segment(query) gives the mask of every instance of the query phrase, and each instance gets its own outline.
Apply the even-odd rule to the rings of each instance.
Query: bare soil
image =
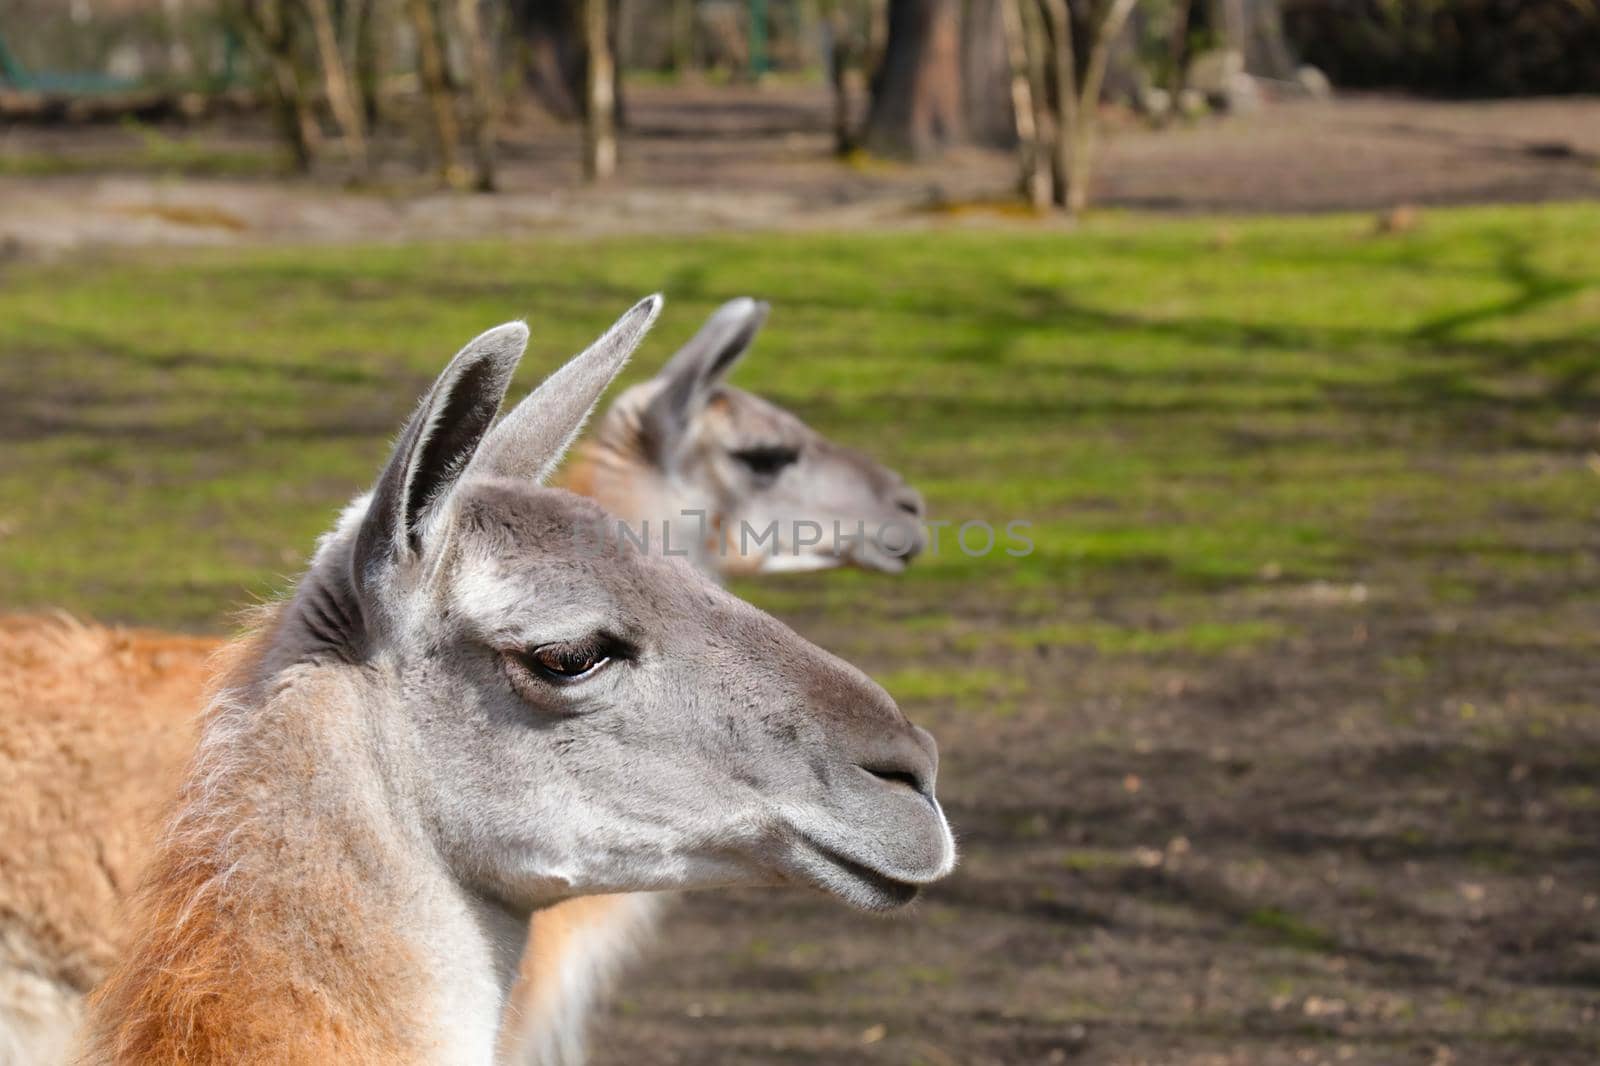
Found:
[[[1006,713],[966,700],[907,705],[941,738],[941,793],[965,848],[965,865],[906,918],[872,919],[796,893],[704,894],[680,904],[599,1028],[597,1064],[832,1062],[1182,1064],[1592,1064],[1600,1059],[1600,730],[1592,699],[1600,679],[1592,648],[1563,646],[1532,618],[1600,621],[1594,600],[1568,600],[1571,577],[1554,574],[1452,612],[1366,598],[1365,586],[1297,586],[1218,596],[1218,617],[1280,618],[1300,637],[1226,655],[1110,656],[1053,644],[982,658],[982,664],[1024,677],[1028,696]],[[855,637],[849,654],[870,669],[895,659],[892,632]],[[1004,606],[967,603],[953,609],[977,630],[1006,622]],[[1160,608],[1136,596],[1094,606],[1121,618],[1159,618]],[[839,644],[838,632],[817,624],[808,635]],[[1525,627],[1526,639],[1507,645],[1504,626]]]
[[[826,93],[816,86],[638,87],[630,92],[623,175],[608,188],[586,188],[581,181],[576,131],[524,113],[507,124],[502,193],[490,196],[435,191],[412,158],[409,142],[390,142],[375,182],[357,190],[341,186],[336,165],[312,179],[286,181],[276,176],[200,177],[210,152],[248,176],[250,156],[266,160],[273,144],[262,121],[233,119],[201,127],[169,127],[156,132],[185,151],[150,154],[150,130],[112,126],[16,128],[0,133],[0,204],[0,246],[47,251],[111,244],[388,240],[577,232],[688,232],[731,228],[905,226],[962,216],[988,222],[1005,213],[964,210],[1008,197],[1014,163],[1006,153],[966,150],[931,164],[907,165],[832,156]],[[1110,113],[1096,198],[1103,205],[1169,212],[1286,212],[1389,209],[1398,206],[1600,198],[1600,99],[1572,98],[1470,103],[1356,96],[1325,103],[1284,99],[1248,116],[1204,119],[1159,131],[1127,114]]]

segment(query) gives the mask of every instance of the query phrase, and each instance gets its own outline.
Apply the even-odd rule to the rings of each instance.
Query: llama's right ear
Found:
[[[554,470],[608,385],[612,382],[652,325],[664,301],[659,294],[644,299],[622,315],[597,341],[554,373],[516,407],[497,425],[472,463],[473,474],[513,478],[541,483]]]
[[[374,576],[387,566],[420,556],[427,524],[451,494],[490,428],[529,337],[526,325],[514,321],[480,335],[459,352],[433,384],[402,433],[374,489],[355,542],[352,573],[357,589],[365,595]]]

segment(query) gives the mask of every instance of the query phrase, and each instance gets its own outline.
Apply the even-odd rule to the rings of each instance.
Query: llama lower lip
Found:
[[[920,892],[920,886],[882,873],[814,840],[807,839],[803,841],[817,857],[824,860],[833,873],[842,875],[857,887],[865,887],[874,897],[869,901],[850,900],[871,909],[886,910],[903,906],[913,901]],[[819,887],[835,895],[844,895],[824,878],[812,874],[808,877]]]
[[[850,557],[853,562],[864,569],[892,574],[899,574],[907,568],[907,557],[894,555],[874,548],[870,550],[860,550]]]

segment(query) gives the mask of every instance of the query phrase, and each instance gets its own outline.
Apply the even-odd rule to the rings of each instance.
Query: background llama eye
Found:
[[[796,462],[799,457],[799,449],[781,445],[761,445],[734,451],[731,455],[758,476],[774,476],[787,466]]]

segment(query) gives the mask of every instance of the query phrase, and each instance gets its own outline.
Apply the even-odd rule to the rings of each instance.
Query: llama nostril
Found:
[[[926,797],[928,793],[921,777],[913,771],[898,767],[862,765],[861,769],[872,776],[892,787],[903,788]]]
[[[907,488],[898,494],[895,503],[899,510],[915,517],[920,517],[924,512],[924,502],[919,492]]]

